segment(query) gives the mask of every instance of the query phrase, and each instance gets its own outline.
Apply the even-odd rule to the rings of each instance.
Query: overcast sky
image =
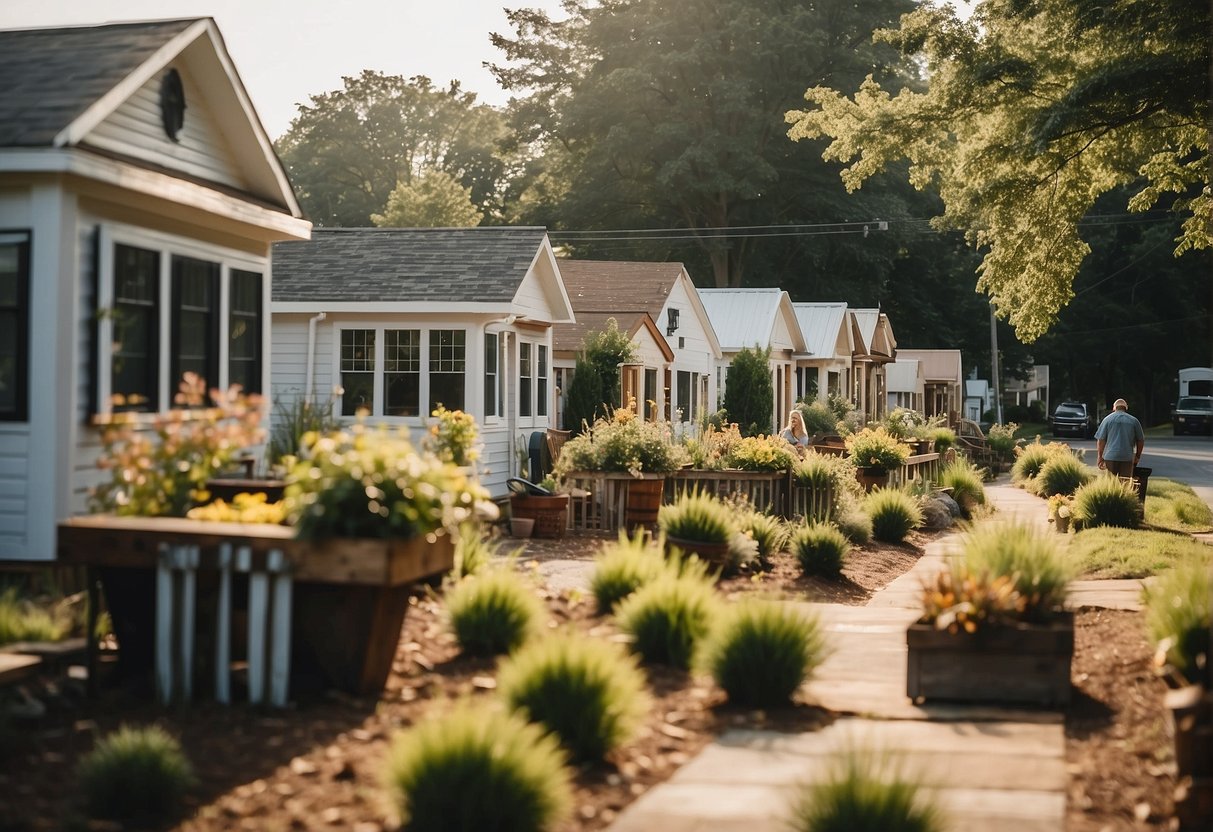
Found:
[[[538,7],[558,12],[559,0],[0,0],[0,28],[10,28],[206,16],[215,18],[240,75],[269,134],[276,139],[287,129],[299,103],[307,101],[309,95],[341,88],[341,78],[368,69],[404,76],[427,75],[440,87],[455,78],[489,104],[504,104],[508,98],[481,63],[502,58],[489,42],[489,32],[509,32],[503,7]]]

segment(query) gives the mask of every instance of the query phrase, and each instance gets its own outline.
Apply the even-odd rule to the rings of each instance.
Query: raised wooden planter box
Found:
[[[772,509],[782,515],[786,513],[788,471],[755,471],[731,469],[721,470],[683,469],[670,475],[671,498],[676,498],[681,492],[697,490],[723,499],[738,494],[745,496],[749,502],[761,511]]]
[[[730,546],[726,543],[704,542],[671,537],[667,537],[665,543],[667,554],[675,549],[679,550],[685,555],[696,555],[702,560],[715,566],[722,567],[727,565]]]
[[[908,658],[907,677],[907,694],[912,700],[977,702],[995,704],[1026,704],[1057,707],[1070,701],[1070,670],[1074,641],[1073,613],[1064,612],[1047,625],[1022,624],[981,629],[974,633],[950,633],[928,624],[914,623],[907,631]]]
[[[86,566],[103,587],[120,647],[120,663],[127,675],[145,674],[155,665],[159,676],[164,670],[166,649],[173,674],[182,677],[186,699],[195,670],[216,677],[217,697],[224,702],[227,645],[243,646],[235,636],[247,629],[250,669],[260,653],[269,667],[268,677],[279,671],[277,700],[285,697],[287,666],[291,690],[333,688],[371,695],[381,690],[392,664],[412,584],[443,574],[453,567],[454,547],[450,537],[398,539],[338,539],[305,542],[294,538],[294,530],[284,526],[196,521],[183,519],[93,516],[70,519],[58,525],[59,562]],[[172,598],[172,611],[158,609],[158,598]],[[193,647],[197,635],[199,648],[209,639],[215,655]],[[181,688],[165,690],[161,679],[161,693],[175,699]],[[272,621],[255,622],[254,606]],[[96,615],[96,599],[90,596],[90,616]],[[90,666],[96,649],[90,643]]]

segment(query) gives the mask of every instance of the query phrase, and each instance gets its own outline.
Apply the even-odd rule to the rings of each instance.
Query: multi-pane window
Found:
[[[484,412],[486,417],[493,417],[499,414],[498,399],[500,386],[499,381],[499,336],[495,333],[486,333],[485,338],[484,360],[485,364],[484,387]]]
[[[465,330],[431,330],[429,334],[429,407],[431,411],[441,404],[449,410],[463,410],[465,403],[466,335]]]
[[[29,360],[28,335],[29,234],[25,233],[0,233],[0,421],[25,421],[28,417],[28,364]]]
[[[114,251],[113,343],[111,357],[111,390],[114,410],[146,411],[157,409],[159,401],[159,312],[160,252],[117,244]]]
[[[537,345],[536,392],[536,416],[548,416],[548,346],[542,345]]]
[[[646,368],[644,372],[644,394],[643,412],[647,420],[656,420],[658,416],[657,409],[657,370],[653,368]]]
[[[384,334],[384,372],[385,406],[384,415],[406,417],[419,416],[420,396],[421,345],[420,330],[386,330]]]
[[[694,421],[694,410],[692,402],[693,390],[692,373],[685,371],[677,371],[677,406],[681,412],[681,421],[685,422]]]
[[[353,416],[362,408],[374,413],[375,348],[376,329],[349,329],[341,331],[340,360],[341,383],[343,388],[342,401],[342,415]]]
[[[208,388],[217,386],[220,382],[218,371],[218,303],[220,268],[218,263],[175,255],[172,259],[173,311],[171,334],[170,376],[175,390],[183,375],[188,372],[196,373]]]
[[[229,384],[239,384],[245,393],[261,393],[262,365],[261,351],[262,335],[262,275],[255,272],[232,269],[229,280],[228,380]]]
[[[530,342],[519,341],[519,417],[532,417],[533,367],[532,352],[533,346]]]

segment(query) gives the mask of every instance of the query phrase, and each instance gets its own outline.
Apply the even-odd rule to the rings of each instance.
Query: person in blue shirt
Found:
[[[1099,468],[1121,477],[1131,478],[1135,467],[1139,461],[1144,447],[1144,433],[1139,420],[1127,413],[1127,401],[1121,398],[1114,402],[1113,411],[1103,419],[1096,432],[1097,464]]]

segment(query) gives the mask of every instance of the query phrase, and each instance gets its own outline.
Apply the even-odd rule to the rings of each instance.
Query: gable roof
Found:
[[[236,159],[241,160],[249,183],[239,190],[295,217],[303,216],[284,169],[240,79],[212,18],[196,18],[0,31],[0,148],[82,148],[106,156],[106,152],[89,144],[89,134],[174,61],[198,75],[210,102],[223,116],[224,136]],[[122,155],[121,161],[155,170],[162,169],[148,160]],[[174,175],[189,179],[178,170]]]
[[[684,268],[682,263],[618,261],[559,260],[560,272],[573,307],[578,312],[618,312],[622,310],[634,310],[646,312],[655,322]]]
[[[328,302],[365,303],[372,312],[377,304],[388,302],[510,303],[527,274],[547,245],[545,229],[541,227],[477,227],[448,229],[360,228],[348,229],[314,229],[311,241],[276,243],[273,248],[273,303]]]
[[[928,381],[946,381],[957,384],[963,380],[961,350],[930,350],[903,349],[898,352],[898,359],[913,359],[918,360],[922,363],[924,379]]]
[[[915,393],[921,391],[920,381],[923,381],[920,362],[915,359],[900,359],[885,365],[886,389],[890,393],[901,392]]]
[[[620,330],[633,339],[642,329],[649,331],[654,342],[668,361],[674,361],[674,352],[650,315],[645,311],[617,312],[585,312],[574,307],[577,320],[573,323],[556,325],[552,328],[553,344],[553,353],[557,355],[570,356],[579,351],[586,336],[606,329],[610,318],[615,318]],[[564,271],[563,266],[561,272],[563,277]]]
[[[699,293],[723,351],[736,351],[756,344],[764,348],[769,345],[779,314],[784,315],[796,352],[804,351],[804,338],[787,292],[777,288],[738,288],[734,289],[700,289]]]
[[[835,356],[839,332],[846,323],[847,304],[843,302],[830,302],[826,303],[792,303],[793,308],[805,339],[807,354],[814,358],[826,358]]]
[[[896,356],[896,343],[888,317],[878,309],[854,309],[850,311],[862,344],[862,349],[857,344],[856,353],[862,355],[892,357]]]

